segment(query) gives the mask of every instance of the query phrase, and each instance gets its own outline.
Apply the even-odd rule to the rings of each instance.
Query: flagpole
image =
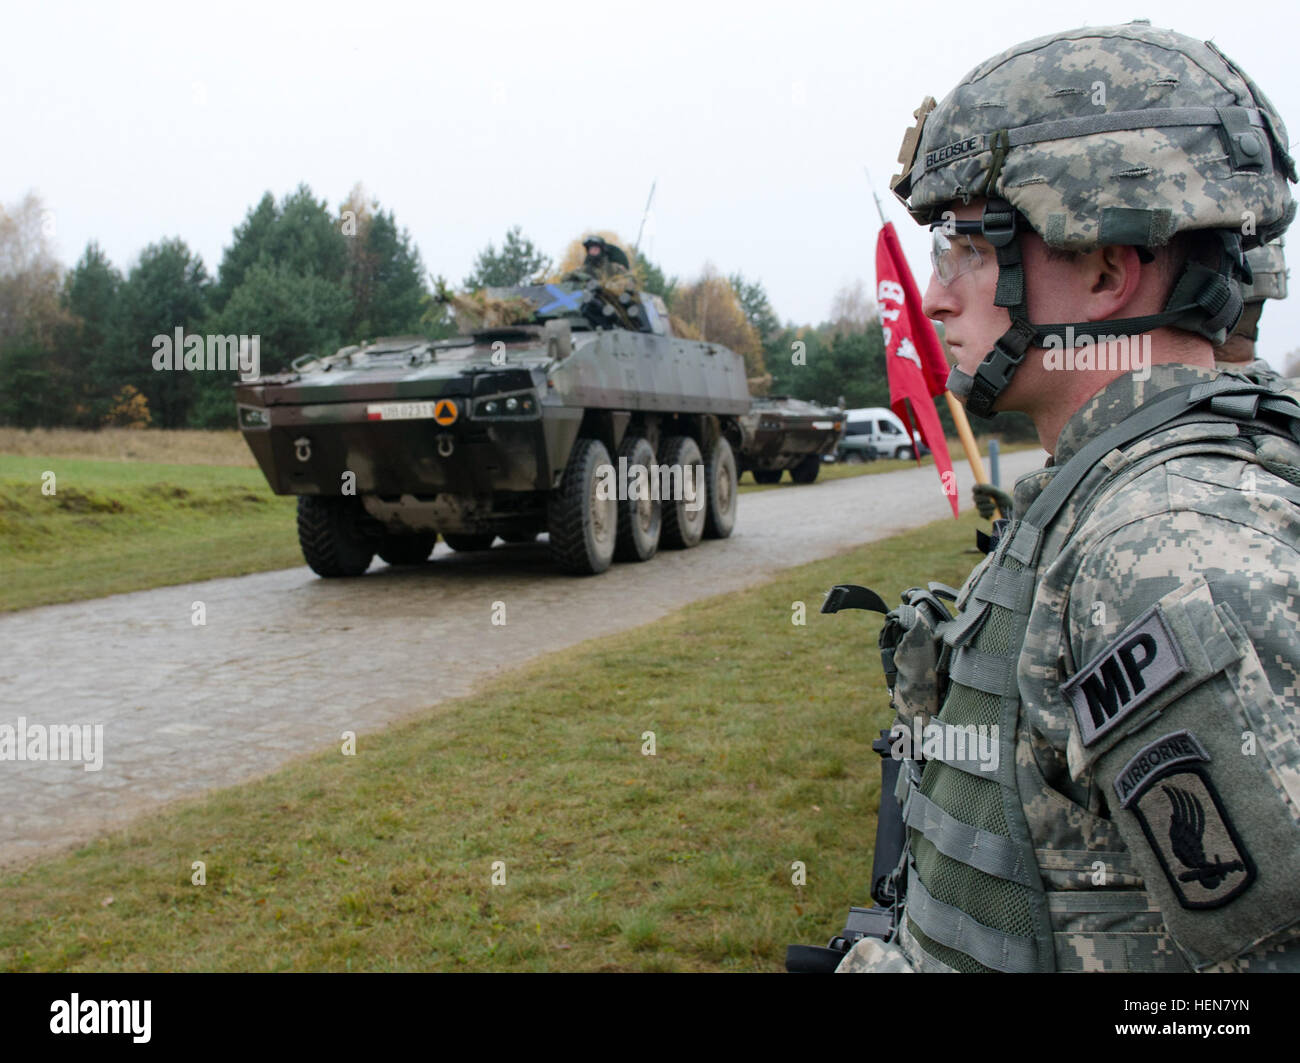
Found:
[[[961,443],[976,483],[988,483],[982,459],[964,408],[950,391],[945,388],[944,395]],[[882,228],[887,224],[881,202],[872,182],[867,168],[864,164],[864,172],[877,207],[881,222]],[[996,514],[1000,518],[1004,516],[1000,508],[995,505]]]

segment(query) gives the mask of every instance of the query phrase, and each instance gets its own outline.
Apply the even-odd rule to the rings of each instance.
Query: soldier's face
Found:
[[[1009,310],[994,304],[998,275],[995,249],[982,236],[969,237],[979,256],[979,265],[953,277],[946,286],[933,274],[922,300],[923,313],[944,325],[945,337],[959,369],[971,376],[1011,323]],[[1029,318],[1034,323],[1087,320],[1087,276],[1078,264],[1049,256],[1047,246],[1032,230],[1020,236]],[[994,405],[995,410],[1023,410],[1028,412],[1052,398],[1052,391],[1041,377],[1042,348],[1031,348],[1022,364]],[[953,204],[951,208],[957,220],[978,220],[983,213],[984,199],[976,199],[968,205]]]
[[[943,324],[946,339],[959,369],[972,376],[984,357],[1011,324],[1007,309],[994,305],[998,269],[995,249],[979,234],[969,238],[979,256],[979,265],[956,276],[945,286],[933,272],[923,297],[922,309],[927,316]],[[977,220],[983,212],[983,200],[977,200],[968,205],[952,208],[957,220]]]

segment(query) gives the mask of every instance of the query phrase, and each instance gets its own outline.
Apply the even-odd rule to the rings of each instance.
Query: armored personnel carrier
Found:
[[[750,412],[740,418],[743,439],[738,458],[740,472],[751,471],[755,481],[761,484],[777,484],[787,468],[793,481],[800,484],[812,483],[818,476],[823,456],[834,453],[843,433],[844,411],[835,407],[826,407],[784,396],[754,398]]]
[[[736,517],[737,449],[743,437],[740,420],[750,407],[742,357],[721,345],[674,336],[662,300],[642,293],[610,291],[595,281],[485,290],[485,305],[508,308],[505,320],[452,339],[397,338],[343,349],[328,357],[303,356],[288,371],[236,384],[240,429],[274,492],[298,497],[298,533],[305,560],[320,577],[355,576],[365,572],[376,554],[391,565],[426,562],[439,535],[456,551],[487,550],[498,536],[509,542],[529,541],[546,531],[554,560],[570,573],[602,573],[615,560],[646,561],[662,546],[681,549],[730,534]]]

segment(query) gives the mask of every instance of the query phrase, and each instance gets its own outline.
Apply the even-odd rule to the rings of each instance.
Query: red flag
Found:
[[[932,398],[945,392],[949,369],[933,324],[922,312],[920,295],[892,224],[887,221],[880,231],[877,248],[877,295],[885,342],[886,364],[890,388],[890,407],[910,431],[918,431],[924,443],[932,451],[944,492],[948,496],[955,518],[958,512],[956,483],[946,442]]]

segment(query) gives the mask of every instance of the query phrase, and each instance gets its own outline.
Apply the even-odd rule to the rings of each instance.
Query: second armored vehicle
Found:
[[[751,411],[740,419],[744,438],[738,457],[740,472],[751,471],[755,481],[761,484],[776,484],[787,468],[794,483],[808,484],[816,480],[824,456],[833,454],[840,441],[844,424],[843,411],[834,407],[825,407],[783,396],[754,399]]]
[[[571,573],[600,573],[614,560],[647,561],[660,546],[693,547],[704,537],[728,537],[736,517],[737,450],[743,438],[740,419],[750,407],[742,357],[723,346],[673,336],[663,304],[656,296],[607,290],[595,282],[487,290],[484,305],[507,308],[506,321],[446,341],[404,338],[344,349],[331,357],[299,359],[292,370],[236,385],[240,428],[275,493],[298,495],[298,533],[306,562],[322,577],[363,574],[376,554],[392,565],[427,561],[439,535],[457,551],[487,549],[498,536],[509,542],[529,541],[546,531],[554,561]]]

